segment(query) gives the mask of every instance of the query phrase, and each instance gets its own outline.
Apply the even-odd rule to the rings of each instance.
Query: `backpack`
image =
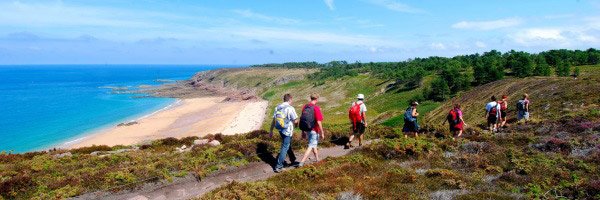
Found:
[[[498,106],[499,108],[499,104],[497,102],[496,105],[491,108],[489,112],[489,116],[497,116],[499,111]]]
[[[277,128],[279,130],[287,129],[289,126],[286,113],[284,113],[284,110],[289,106],[283,106],[279,107],[279,106],[275,109],[277,109],[275,113],[274,120],[275,118],[275,128]]]
[[[305,105],[302,111],[302,114],[300,118],[299,127],[301,130],[307,132],[312,131],[313,128],[316,122],[315,117],[314,105],[308,104],[306,105]]]
[[[416,121],[416,119],[412,114],[412,109],[413,109],[412,107],[408,107],[405,112],[404,115],[404,120],[412,122]]]
[[[519,100],[516,105],[518,111],[525,111],[526,109],[526,104],[525,100]]]
[[[503,111],[507,110],[507,104],[505,104],[505,101],[500,101],[500,103],[499,103],[501,107],[502,112]]]
[[[454,109],[452,109],[447,116],[447,119],[450,124],[454,126],[455,125],[459,124],[460,122],[460,118],[458,116],[458,112]]]
[[[349,117],[355,128],[357,123],[362,122],[363,119],[361,111],[361,107],[362,103],[354,103],[354,105],[350,108],[349,113]]]

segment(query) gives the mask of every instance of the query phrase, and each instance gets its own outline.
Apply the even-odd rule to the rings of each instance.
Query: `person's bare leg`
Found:
[[[460,130],[459,129],[457,136],[459,139],[462,135],[462,132],[464,131]]]
[[[414,132],[415,138],[418,138],[418,132]]]
[[[316,161],[319,161],[318,150],[316,147],[312,149],[316,159]]]
[[[350,146],[354,138],[354,134],[352,132],[349,137],[349,141],[348,141],[347,145]]]
[[[302,163],[304,163],[310,154],[311,150],[312,149],[314,148],[308,148],[304,154],[302,159],[301,162]]]
[[[361,134],[359,137],[359,146],[362,146],[362,142],[364,138],[363,135],[365,134]]]

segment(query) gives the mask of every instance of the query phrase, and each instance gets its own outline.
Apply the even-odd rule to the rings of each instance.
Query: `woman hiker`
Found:
[[[413,135],[418,138],[419,125],[417,119],[419,115],[417,111],[418,102],[414,101],[412,101],[410,106],[406,110],[404,116],[404,124],[403,131],[405,134],[405,138],[407,138],[409,134]]]

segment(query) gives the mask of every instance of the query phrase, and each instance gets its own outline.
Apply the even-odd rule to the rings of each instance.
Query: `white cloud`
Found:
[[[526,29],[515,34],[511,36],[514,40],[516,42],[523,45],[529,46],[533,45],[537,45],[541,43],[552,42],[559,42],[563,43],[567,40],[562,34],[562,30],[554,28],[533,28],[529,29]]]
[[[562,27],[558,28],[532,28],[523,30],[508,36],[511,38],[518,44],[525,46],[547,46],[553,48],[578,47],[587,47],[600,44],[600,40],[597,35],[600,31],[595,29],[584,29],[573,27]]]
[[[222,30],[219,32],[230,32],[232,35],[268,41],[277,40],[284,42],[298,41],[304,43],[308,42],[318,44],[333,44],[355,46],[383,46],[396,47],[402,45],[397,42],[386,39],[371,36],[359,35],[350,35],[319,31],[311,31],[292,29],[287,29],[263,27],[247,27],[243,28],[237,28],[233,30]]]
[[[437,50],[445,50],[447,49],[446,45],[442,44],[444,43],[439,43],[439,42],[437,43],[432,43],[428,46],[432,49]]]
[[[255,19],[267,22],[271,22],[281,24],[287,25],[292,24],[296,24],[300,23],[300,20],[282,17],[278,17],[270,16],[254,12],[250,10],[235,10],[231,11],[241,16],[246,18]]]
[[[483,31],[505,28],[517,26],[523,23],[523,21],[519,18],[506,18],[504,19],[495,20],[489,21],[463,21],[456,23],[452,25],[452,28],[459,29],[485,30]]]
[[[487,46],[487,44],[481,41],[477,41],[476,43],[475,41],[475,46],[479,48],[486,48]]]
[[[326,5],[330,10],[335,10],[334,0],[324,0],[324,2]]]
[[[409,13],[414,14],[425,13],[427,12],[421,9],[415,8],[406,4],[402,3],[392,0],[369,0],[370,3],[387,8],[387,9],[398,12]]]

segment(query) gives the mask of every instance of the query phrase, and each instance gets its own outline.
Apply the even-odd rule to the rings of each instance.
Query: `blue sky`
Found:
[[[0,8],[0,64],[250,64],[297,61],[314,61],[325,62],[333,60],[362,61],[397,61],[415,57],[438,56],[449,56],[488,51],[494,48],[503,51],[512,49],[533,52],[560,48],[575,49],[600,48],[600,1],[590,0],[488,0],[484,1],[462,0],[443,1],[435,0],[217,0],[210,1],[190,0],[45,0],[1,0]]]

